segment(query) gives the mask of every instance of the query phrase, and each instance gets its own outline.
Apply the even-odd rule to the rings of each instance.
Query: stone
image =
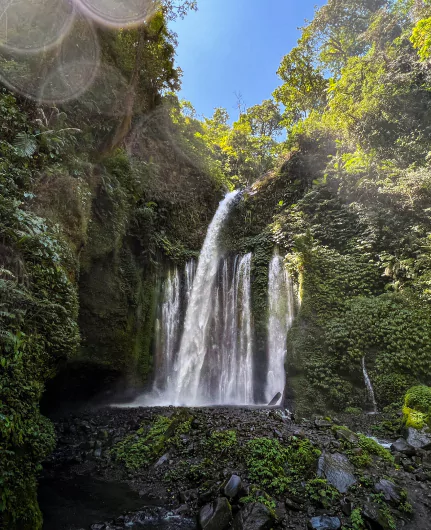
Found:
[[[104,530],[106,527],[107,526],[103,523],[97,523],[90,526],[91,530]]]
[[[401,488],[394,484],[393,482],[386,479],[382,479],[377,483],[375,484],[374,488],[377,493],[383,493],[385,501],[397,505],[401,502]]]
[[[324,515],[323,516],[314,517],[310,520],[308,525],[310,529],[315,530],[337,530],[341,528],[341,523],[339,517],[332,517]]]
[[[301,511],[301,506],[297,503],[292,500],[293,499],[286,498],[285,501],[285,505],[288,510],[293,511]]]
[[[179,497],[181,502],[184,503],[191,502],[198,499],[198,490],[196,489],[189,489],[191,490],[187,490],[180,492]]]
[[[322,419],[317,419],[314,421],[314,425],[318,428],[329,428],[333,425],[332,424],[330,421]]]
[[[412,456],[416,454],[416,448],[411,445],[403,438],[399,438],[393,443],[392,443],[390,447],[391,451],[400,453],[404,454],[408,456]]]
[[[274,406],[278,403],[282,396],[281,392],[278,392],[272,399],[268,404],[268,406]]]
[[[232,475],[224,488],[224,493],[227,497],[232,498],[236,497],[239,493],[241,489],[242,483],[241,479],[240,477],[236,475]]]
[[[416,448],[417,449],[422,449],[426,450],[431,449],[431,434],[424,429],[420,430],[415,429],[410,426],[407,430],[407,443]]]
[[[420,471],[415,473],[415,479],[420,482],[424,482],[424,481],[428,480],[429,476],[425,473],[422,471]]]
[[[160,466],[166,462],[168,461],[169,455],[170,454],[166,453],[158,459],[158,460],[154,465],[155,469],[156,468]]]
[[[178,515],[183,516],[189,513],[189,509],[187,505],[188,504],[182,504],[176,509],[174,513]]]
[[[354,475],[354,467],[345,455],[340,453],[325,453],[320,456],[318,464],[318,476],[326,478],[328,482],[333,486],[341,493],[346,493],[349,487],[356,483],[357,481]]]
[[[254,503],[247,503],[244,507],[237,515],[234,522],[234,530],[269,530],[273,527],[274,521],[274,516],[268,507],[261,503],[258,502]]]
[[[227,530],[230,526],[232,515],[231,506],[226,498],[218,498],[214,503],[205,505],[199,512],[199,525],[202,530]]]
[[[359,438],[358,437],[355,433],[348,429],[340,429],[336,430],[335,435],[338,440],[343,440],[355,445],[359,442]]]
[[[277,521],[281,521],[285,519],[286,515],[286,507],[284,503],[280,502],[279,501],[276,505],[275,509],[275,513]]]
[[[93,453],[96,458],[101,458],[102,452],[102,451],[101,447],[97,448],[96,448]]]
[[[350,517],[351,514],[353,510],[353,508],[352,501],[351,503],[348,499],[344,499],[340,504],[343,514],[349,517]]]
[[[385,516],[377,505],[373,503],[366,503],[363,507],[362,512],[362,516],[366,519],[370,526],[372,530],[390,530],[390,527],[386,517]]]

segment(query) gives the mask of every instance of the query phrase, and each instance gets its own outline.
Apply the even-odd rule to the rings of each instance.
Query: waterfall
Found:
[[[221,251],[219,247],[219,234],[230,211],[237,198],[238,190],[227,194],[221,203],[209,227],[200,255],[189,303],[186,314],[183,334],[175,367],[175,386],[174,391],[176,404],[202,404],[202,392],[206,391],[201,382],[205,358],[212,353],[210,349],[211,341],[212,320],[214,305],[213,292],[217,277],[221,255]]]
[[[254,402],[253,375],[253,337],[251,307],[251,281],[250,276],[252,255],[250,253],[242,257],[235,256],[232,264],[227,260],[223,260],[221,284],[217,298],[220,302],[216,309],[219,336],[218,355],[214,357],[212,361],[213,367],[211,372],[219,372],[218,383],[214,380],[214,385],[217,390],[216,402],[223,404],[250,404]],[[217,345],[213,348],[217,350]]]
[[[265,395],[268,403],[279,391],[283,394],[285,386],[285,370],[284,365],[286,354],[286,343],[287,333],[293,322],[295,305],[294,300],[293,282],[285,268],[281,256],[276,251],[269,265],[268,286],[268,303],[269,307],[268,314],[268,368]]]
[[[193,261],[188,262],[182,275],[175,269],[170,269],[163,283],[156,328],[155,375],[152,392],[136,400],[132,405],[183,405],[192,406],[220,404],[246,405],[254,403],[256,373],[253,373],[253,328],[251,298],[251,274],[252,254],[225,256],[220,245],[220,233],[240,192],[236,191],[225,195],[209,227],[197,264]],[[260,373],[262,383],[265,375]]]
[[[365,357],[362,357],[362,361],[361,361],[364,378],[365,385],[368,393],[369,398],[371,401],[373,405],[373,413],[377,413],[378,409],[377,408],[377,404],[372,384],[367,372],[365,364]]]
[[[162,391],[169,382],[170,376],[172,372],[175,352],[178,345],[179,336],[181,291],[180,290],[180,275],[176,266],[174,270],[170,269],[165,279],[162,284],[162,293],[161,304],[158,317],[156,321],[155,334],[156,344],[154,357],[155,377],[153,385],[153,389],[156,393]]]
[[[182,319],[187,307],[191,292],[196,268],[196,264],[195,260],[191,260],[186,263],[182,278],[177,267],[169,269],[166,277],[162,283],[161,288],[161,297],[155,327],[154,370],[153,392],[154,396],[161,395],[162,391],[169,387],[175,359],[178,348],[181,335],[182,323]]]
[[[188,304],[190,297],[193,285],[193,283],[196,271],[196,263],[194,259],[188,261],[185,266],[185,291],[186,303]]]

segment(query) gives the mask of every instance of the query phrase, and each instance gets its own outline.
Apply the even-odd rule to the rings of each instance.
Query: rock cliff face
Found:
[[[419,210],[403,205],[402,197],[363,196],[358,192],[347,193],[342,178],[325,172],[328,154],[333,154],[333,145],[311,144],[308,140],[290,155],[279,171],[265,176],[248,190],[226,228],[225,241],[230,248],[253,253],[252,274],[252,293],[258,355],[264,361],[267,350],[267,298],[268,265],[275,244],[279,247],[279,252],[300,296],[300,306],[288,335],[286,363],[287,376],[286,397],[297,410],[304,412],[360,408],[371,412],[400,400],[404,392],[415,383],[429,384],[431,369],[431,313],[426,302],[428,294],[424,286],[429,270],[422,259],[415,258],[417,240],[408,236],[415,225],[421,237],[431,229],[430,221]]]
[[[40,463],[55,445],[52,425],[40,414],[39,403],[48,381],[50,385],[44,397],[43,409],[52,411],[63,401],[85,401],[98,393],[142,386],[151,367],[151,347],[156,285],[165,263],[183,263],[198,252],[219,199],[223,194],[220,183],[176,144],[169,115],[158,116],[157,124],[147,124],[145,135],[131,135],[124,148],[102,155],[94,151],[100,140],[101,118],[93,128],[82,118],[81,109],[68,108],[71,117],[54,109],[43,109],[25,100],[19,100],[4,89],[0,89],[1,152],[0,169],[0,312],[1,380],[0,466],[3,492],[0,516],[0,526],[32,530],[41,528],[41,517],[36,498],[36,476]],[[82,121],[84,130],[75,128],[73,119]],[[39,134],[46,121],[50,135]],[[15,147],[19,138],[23,147]]]

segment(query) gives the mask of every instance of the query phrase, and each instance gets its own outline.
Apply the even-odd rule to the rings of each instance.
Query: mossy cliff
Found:
[[[164,262],[181,263],[198,252],[222,191],[220,184],[175,144],[175,128],[162,106],[156,121],[164,127],[149,127],[139,139],[131,133],[123,148],[100,154],[96,148],[100,143],[98,127],[79,130],[73,126],[79,117],[76,110],[67,108],[65,112],[39,107],[0,89],[0,345],[0,527],[34,530],[41,528],[42,520],[36,498],[36,478],[42,461],[54,447],[55,439],[50,422],[40,414],[39,405],[46,383],[56,375],[60,367],[79,366],[90,374],[109,373],[113,382],[121,376],[130,384],[142,385],[151,365],[150,353],[157,275]]]
[[[362,365],[363,358],[374,389],[379,408],[402,400],[404,390],[417,383],[429,384],[431,369],[431,310],[427,285],[430,269],[425,250],[428,246],[429,218],[417,207],[415,201],[428,205],[431,198],[423,189],[420,196],[407,199],[404,194],[361,197],[359,193],[346,189],[346,175],[333,169],[335,146],[328,141],[304,139],[299,138],[297,147],[279,169],[261,179],[246,193],[227,230],[226,242],[230,247],[255,251],[253,286],[257,335],[261,342],[259,355],[264,358],[267,295],[266,290],[267,267],[273,248],[277,245],[285,259],[285,265],[295,279],[301,302],[296,318],[288,336],[287,373],[288,377],[287,396],[301,412],[338,410],[353,406],[368,410],[373,407],[365,387]]]

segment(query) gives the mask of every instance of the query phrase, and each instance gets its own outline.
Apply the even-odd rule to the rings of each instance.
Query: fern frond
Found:
[[[18,155],[22,157],[30,157],[37,151],[38,145],[35,136],[24,132],[19,132],[16,136],[13,142],[13,146],[14,146],[16,150]]]

